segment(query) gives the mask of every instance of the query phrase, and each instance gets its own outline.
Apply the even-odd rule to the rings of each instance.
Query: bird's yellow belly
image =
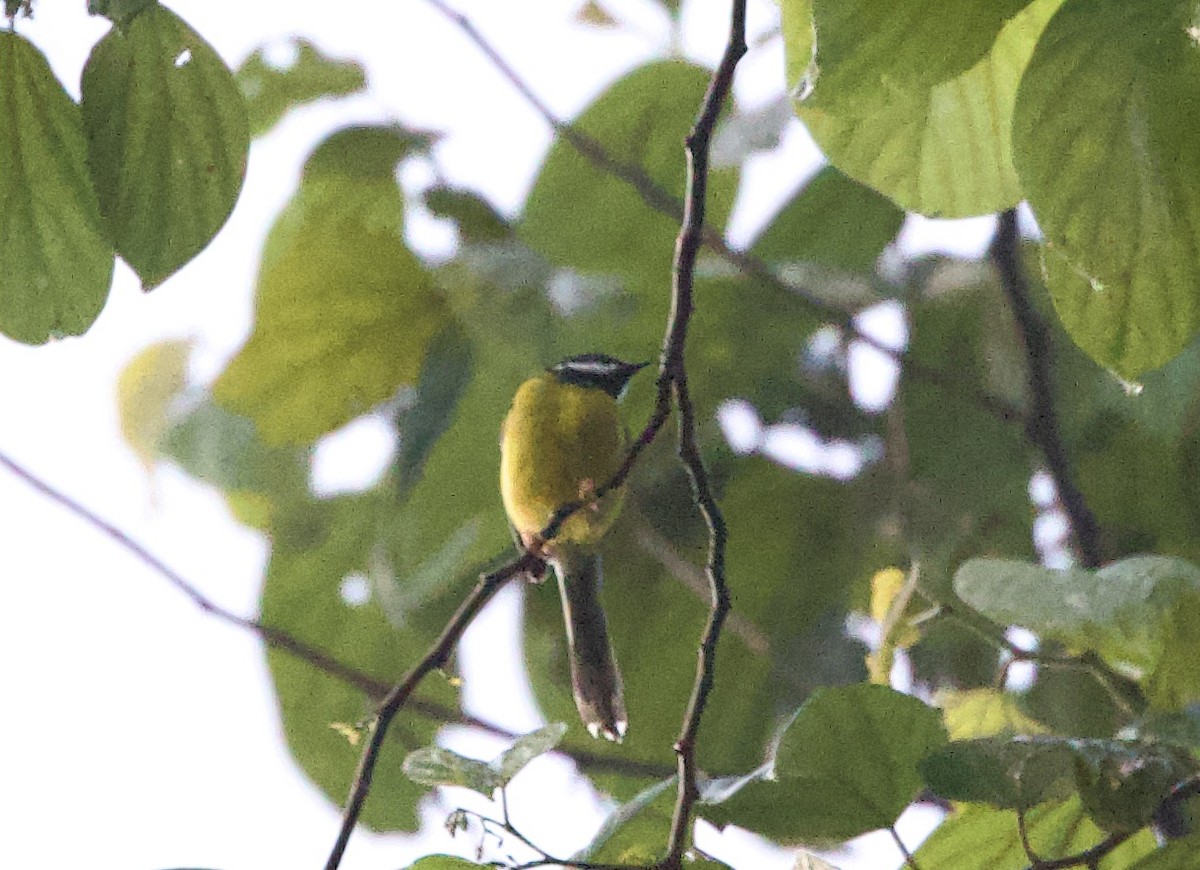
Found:
[[[559,507],[584,498],[613,477],[625,455],[625,438],[616,402],[605,393],[555,382],[549,374],[526,382],[517,392],[501,437],[501,493],[508,517],[519,533],[526,536],[542,531]],[[556,539],[586,545],[598,541],[615,519],[621,497],[620,491],[609,494],[599,503],[581,509],[566,522]]]

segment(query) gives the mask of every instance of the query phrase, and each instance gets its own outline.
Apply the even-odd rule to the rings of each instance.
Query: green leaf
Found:
[[[465,757],[441,746],[428,746],[413,751],[405,757],[402,767],[404,774],[417,783],[430,786],[457,786],[474,790],[490,798],[496,789],[504,785],[502,779],[489,763]]]
[[[491,763],[498,776],[501,786],[507,785],[530,761],[558,746],[567,730],[566,723],[556,722],[518,738],[513,745]]]
[[[1011,323],[1011,313],[993,280],[959,260],[935,260],[919,263],[908,283],[913,286],[908,303],[911,339],[906,357],[924,369],[944,373],[940,384],[901,373],[898,400],[904,423],[909,478],[915,484],[907,508],[910,533],[928,554],[945,549],[960,555],[967,546],[974,552],[1028,553],[1033,512],[1028,500],[1028,476],[1034,457],[1020,427],[1000,419],[971,395],[1007,395],[996,385],[1003,382],[1012,342],[1003,324]],[[1011,402],[1021,408],[1023,396],[1012,396]]]
[[[1167,844],[1164,848],[1156,850],[1131,866],[1128,870],[1196,870],[1200,865],[1200,836],[1194,835]]]
[[[887,101],[887,91],[905,92],[922,91],[960,75],[981,61],[990,51],[1005,23],[1029,4],[1030,0],[967,0],[899,0],[884,6],[865,0],[813,0],[813,12],[818,38],[816,44],[816,98],[829,103]]]
[[[786,784],[822,792],[827,800],[828,826],[814,829],[813,836],[844,838],[891,825],[923,787],[917,763],[947,741],[939,713],[916,699],[882,686],[864,684],[817,691],[798,711],[779,744],[775,775]]]
[[[336,133],[319,146],[307,164],[300,188],[270,232],[258,281],[255,326],[251,338],[214,384],[214,395],[221,404],[254,420],[266,442],[310,443],[392,396],[402,384],[416,384],[430,342],[451,319],[441,295],[432,288],[428,271],[404,243],[402,232],[403,202],[394,177],[395,161],[412,147],[406,132],[392,128],[356,128]]]
[[[955,575],[955,591],[969,604],[1002,625],[1017,624],[1078,649],[1094,649],[1113,665],[1137,668],[1152,703],[1161,708],[1172,708],[1200,697],[1200,670],[1191,651],[1200,637],[1200,569],[1185,560],[1167,557],[1140,556],[1119,561],[1094,572],[1080,570],[1058,571],[1024,563],[1002,560],[968,560]]]
[[[4,202],[0,231],[0,333],[27,344],[42,344],[53,338],[83,334],[96,319],[106,299],[113,269],[113,250],[104,238],[96,195],[86,169],[86,143],[78,109],[53,74],[43,54],[26,39],[8,30],[0,33],[0,111],[6,120],[0,126],[0,153],[7,155],[0,163],[0,202]]]
[[[153,289],[205,248],[228,218],[243,184],[249,143],[245,104],[228,68],[207,42],[167,8],[156,5],[137,15],[124,30],[114,28],[93,50],[83,71],[81,109],[88,142],[88,163],[108,233],[119,255],[135,270],[146,289]]]
[[[445,186],[437,186],[424,191],[425,204],[434,215],[456,221],[461,241],[470,244],[483,244],[508,240],[514,235],[512,228],[490,203],[474,192]]]
[[[162,442],[171,425],[170,411],[186,384],[187,368],[193,342],[187,338],[158,342],[145,348],[126,364],[118,377],[116,389],[116,403],[122,436],[149,473],[160,457]]]
[[[445,855],[430,855],[422,858],[415,863],[408,866],[407,870],[466,870],[466,868],[478,868],[479,864],[457,857]]]
[[[813,25],[812,0],[780,0],[781,28],[785,49],[786,83],[789,94],[795,97],[805,94],[811,85],[811,78],[815,72],[812,65],[815,42],[815,34]]]
[[[1036,0],[1017,14],[1024,0],[999,3],[905,2],[906,13],[889,6],[819,0],[812,5],[816,33],[816,78],[810,95],[801,90],[796,110],[832,163],[849,175],[875,188],[907,209],[931,216],[952,217],[986,213],[1015,205],[1024,197],[1012,164],[1010,133],[1018,83],[1044,25],[1062,0]],[[789,59],[789,71],[809,63],[806,58]],[[805,28],[802,18],[788,27]],[[805,39],[796,39],[796,50],[802,50]],[[873,11],[858,14],[864,5]],[[882,18],[875,28],[868,22]]]
[[[775,265],[814,263],[851,271],[870,273],[883,250],[896,236],[904,219],[904,212],[883,196],[832,167],[826,167],[804,185],[770,221],[750,250],[757,257]]]
[[[286,46],[297,53],[291,64],[281,65],[269,61],[267,50],[260,48],[250,55],[236,72],[235,79],[246,101],[250,132],[253,137],[259,137],[268,131],[291,109],[323,98],[346,96],[363,90],[366,86],[366,72],[359,62],[335,60],[326,55],[307,39],[294,38]],[[280,46],[273,46],[272,53],[279,50]]]
[[[130,21],[145,10],[158,5],[157,0],[88,0],[88,14],[93,15],[104,16],[120,28],[126,27]]]
[[[984,803],[1007,809],[1026,809],[1048,800],[1064,799],[1072,793],[1075,755],[1072,745],[1065,740],[1050,738],[987,738],[952,742],[923,760],[920,766],[925,781],[935,793],[950,800]]]
[[[1125,743],[1092,740],[1075,742],[1076,775],[1083,803],[1091,819],[1100,827],[1115,833],[1129,833],[1149,824],[1158,808],[1174,786],[1196,773],[1200,766],[1186,750],[1166,745]]]
[[[890,827],[923,786],[917,762],[946,742],[939,715],[916,699],[878,685],[860,684],[842,688],[817,690],[798,711],[777,742],[777,748],[767,766],[740,780],[714,784],[733,794],[722,796],[722,803],[704,810],[705,817],[719,824],[735,823],[777,838],[821,843],[841,841],[874,829]]]
[[[1200,134],[1200,62],[1193,33],[1192,8],[1169,0],[1132,5],[1116,0],[1067,0],[1047,27],[1021,84],[1014,116],[1013,148],[1022,184],[1047,241],[1047,280],[1058,312],[1072,338],[1096,360],[1129,380],[1174,358],[1200,329],[1200,306],[1195,293],[1200,267],[1194,252],[1200,240],[1200,156],[1193,145]]]
[[[967,690],[944,690],[937,693],[935,703],[942,711],[949,737],[953,740],[961,740],[1010,734],[1038,734],[1046,730],[1043,725],[1023,713],[1017,703],[1015,696],[1010,693],[990,688]]]
[[[469,338],[457,321],[451,321],[431,340],[417,380],[415,394],[410,403],[396,414],[397,427],[401,434],[400,446],[394,465],[399,498],[403,498],[419,478],[424,463],[434,445],[451,424],[459,401],[468,385],[473,371],[473,354]]]
[[[599,830],[587,846],[571,856],[573,861],[582,862],[595,862],[605,848],[618,837],[624,838],[627,842],[614,850],[619,853],[627,848],[631,826],[648,810],[656,806],[660,814],[666,801],[662,797],[676,784],[676,778],[670,777],[654,784],[640,792],[631,799],[612,810]]]
[[[634,296],[660,314],[665,310],[679,217],[661,213],[645,205],[635,189],[609,172],[595,167],[561,136],[549,151],[527,201],[518,237],[558,265],[580,271],[614,276]],[[681,204],[686,174],[683,144],[708,83],[709,72],[681,61],[661,61],[641,67],[614,84],[572,123],[577,130],[596,139],[615,160],[640,167],[669,196]],[[737,172],[728,170],[711,172],[708,188],[707,224],[722,228],[731,210],[737,186]]]
[[[268,529],[275,515],[309,499],[309,450],[268,447],[261,442],[251,421],[224,410],[211,401],[204,401],[174,422],[162,439],[162,450],[181,465],[188,474],[221,489],[232,511],[239,521],[255,528]]]
[[[1024,870],[1031,862],[1022,845],[1015,812],[969,805],[943,822],[914,855],[916,863],[924,870]],[[1033,850],[1045,861],[1077,854],[1099,844],[1107,835],[1088,820],[1078,799],[1073,798],[1059,805],[1049,804],[1032,809],[1026,815],[1026,828]],[[1144,831],[1125,842],[1099,863],[1099,870],[1125,870],[1131,863],[1155,849],[1154,835],[1148,831]]]
[[[395,631],[374,599],[363,602],[342,596],[342,583],[365,574],[375,542],[378,512],[388,501],[376,493],[298,504],[272,521],[272,550],[261,601],[262,622],[283,630],[365,674],[385,688],[423,656],[455,607],[456,601],[434,601],[413,615],[403,632]],[[371,717],[375,706],[362,690],[333,677],[282,651],[268,648],[267,655],[287,744],[299,765],[336,807],[345,801],[361,750],[329,726],[333,723],[355,723]],[[422,702],[457,710],[457,698],[448,683],[435,675],[425,680],[406,709],[394,720],[374,774],[370,798],[363,809],[363,823],[376,830],[416,830],[418,799],[427,791],[404,775],[401,761],[410,750],[432,744],[439,725],[419,713]]]

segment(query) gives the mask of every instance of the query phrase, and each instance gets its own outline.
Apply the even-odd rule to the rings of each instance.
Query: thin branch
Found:
[[[716,652],[722,626],[732,605],[725,575],[726,524],[713,492],[698,444],[694,406],[690,397],[685,355],[688,328],[694,308],[694,274],[705,222],[709,151],[712,132],[731,89],[736,66],[745,53],[746,0],[733,0],[728,40],[721,60],[710,81],[696,123],[686,140],[687,172],[685,207],[677,242],[673,272],[671,313],[662,353],[662,380],[670,379],[678,420],[678,453],[691,481],[693,498],[709,530],[709,544],[706,568],[711,594],[711,609],[698,652],[697,670],[691,697],[675,747],[679,766],[678,794],[665,856],[660,866],[665,870],[678,870],[690,841],[693,811],[699,796],[697,784],[696,743],[701,721],[715,678]]]
[[[913,870],[920,870],[920,866],[900,836],[894,825],[888,827],[888,830],[902,855],[906,866]]]
[[[326,870],[337,870],[370,790],[374,770],[391,722],[424,678],[430,673],[445,666],[462,634],[485,605],[512,579],[530,571],[538,560],[534,555],[526,554],[502,568],[482,576],[472,592],[465,598],[423,658],[390,690],[380,705],[370,739],[364,748],[350,791],[338,836],[326,864]]]
[[[465,15],[452,8],[443,0],[425,0],[464,34],[491,63],[496,70],[555,132],[598,169],[628,184],[650,208],[677,221],[684,221],[685,204],[663,188],[638,164],[619,160],[598,140],[558,117]],[[742,272],[779,290],[795,296],[800,303],[905,368],[907,375],[943,389],[961,392],[964,388],[954,377],[920,364],[861,329],[850,312],[802,286],[785,280],[767,263],[748,252],[731,247],[719,231],[711,227],[701,227],[700,232],[704,245]],[[972,390],[967,397],[1001,421],[1024,422],[1026,414],[1022,409],[998,397]]]
[[[1010,209],[1001,213],[991,252],[1002,286],[1009,300],[1025,349],[1028,365],[1027,375],[1032,407],[1025,421],[1028,439],[1042,452],[1068,518],[1082,564],[1088,568],[1098,568],[1102,561],[1101,537],[1099,525],[1074,478],[1062,435],[1054,400],[1052,347],[1048,330],[1031,300],[1028,280],[1021,261],[1020,240],[1016,209]]]
[[[227,624],[247,630],[259,637],[266,646],[285,652],[344,684],[360,690],[373,701],[379,702],[387,695],[392,684],[374,677],[297,638],[285,630],[232,612],[216,603],[185,578],[124,531],[39,477],[6,454],[0,452],[0,465],[42,495],[101,533],[166,580],[205,613]],[[586,750],[567,750],[559,748],[552,751],[576,762],[582,768],[656,779],[674,775],[674,769],[666,765],[593,753]],[[411,699],[408,705],[411,710],[438,722],[476,728],[498,737],[512,740],[521,735],[486,720],[425,699]]]
[[[389,685],[339,660],[282,629],[264,623],[259,620],[239,615],[217,604],[177,572],[126,533],[70,496],[41,479],[4,453],[0,453],[0,465],[38,492],[97,530],[131,554],[192,601],[200,610],[228,624],[243,628],[259,636],[266,645],[285,651],[323,672],[374,697],[383,697]]]
[[[956,620],[985,640],[1010,654],[1014,660],[1047,667],[1082,671],[1090,675],[1110,696],[1119,709],[1131,717],[1139,715],[1148,705],[1138,685],[1110,668],[1097,653],[1089,651],[1079,654],[1056,653],[1022,648],[1008,638],[1006,630],[960,600],[952,602],[940,599],[928,589],[922,589],[922,594],[934,603],[942,616]]]

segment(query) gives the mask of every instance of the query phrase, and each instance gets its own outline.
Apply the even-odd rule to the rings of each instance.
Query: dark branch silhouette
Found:
[[[1025,349],[1028,366],[1027,376],[1032,407],[1025,421],[1027,437],[1042,453],[1069,521],[1081,563],[1087,568],[1098,568],[1102,562],[1099,524],[1075,481],[1061,432],[1054,397],[1052,369],[1053,355],[1049,332],[1031,300],[1028,280],[1021,260],[1019,232],[1015,208],[1001,212],[991,254],[999,275],[1001,285],[1009,300]]]
[[[694,806],[699,796],[697,784],[696,743],[704,711],[715,679],[716,652],[721,630],[731,605],[725,574],[726,524],[709,482],[697,441],[695,412],[690,396],[685,355],[688,326],[694,309],[694,273],[697,256],[704,240],[709,150],[714,127],[731,89],[736,66],[747,51],[745,39],[746,1],[733,0],[728,41],[720,63],[714,72],[693,129],[686,139],[687,171],[686,199],[673,268],[672,307],[661,360],[660,391],[668,380],[674,396],[678,422],[678,454],[687,471],[693,491],[693,498],[708,527],[709,541],[706,569],[711,595],[711,610],[700,644],[694,686],[675,746],[679,767],[678,794],[665,856],[660,866],[665,870],[679,870],[690,841]]]
[[[374,677],[301,640],[285,630],[233,612],[219,605],[135,539],[73,498],[42,479],[6,454],[0,452],[0,465],[42,495],[103,534],[166,580],[195,604],[203,612],[223,622],[246,630],[258,636],[267,646],[284,652],[337,680],[361,691],[374,701],[379,702],[388,694],[392,684]],[[572,759],[584,769],[614,772],[651,779],[662,779],[674,774],[674,769],[666,765],[598,754],[582,750],[567,750],[559,748],[553,752]],[[519,735],[482,718],[470,715],[438,703],[421,699],[411,699],[407,705],[410,710],[436,721],[477,728],[504,739],[516,739]]]

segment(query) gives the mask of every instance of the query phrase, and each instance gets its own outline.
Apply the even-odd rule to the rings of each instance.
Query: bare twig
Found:
[[[737,64],[747,51],[745,38],[746,0],[732,0],[729,36],[722,58],[713,74],[694,127],[686,139],[687,181],[683,220],[677,240],[673,276],[671,313],[663,348],[660,385],[670,380],[678,419],[678,453],[690,479],[695,502],[709,529],[709,547],[706,568],[711,594],[711,612],[701,640],[693,690],[675,747],[679,766],[678,794],[665,856],[660,866],[665,870],[678,870],[690,841],[693,810],[699,796],[697,784],[696,742],[705,706],[714,683],[717,645],[731,602],[725,576],[725,553],[727,534],[724,518],[713,493],[697,441],[694,407],[690,397],[685,356],[687,333],[694,306],[694,272],[705,221],[710,139],[724,103],[730,93]]]
[[[1054,400],[1052,369],[1052,349],[1048,330],[1031,300],[1028,281],[1021,261],[1019,232],[1016,209],[1010,209],[1001,213],[991,252],[1003,288],[1009,300],[1025,349],[1028,365],[1027,375],[1032,408],[1025,420],[1027,437],[1042,452],[1068,518],[1082,564],[1089,568],[1100,567],[1102,556],[1099,524],[1074,479],[1061,432]]]
[[[70,496],[46,482],[4,453],[0,452],[0,465],[33,489],[98,531],[165,579],[204,612],[223,622],[249,631],[257,636],[269,647],[280,650],[343,683],[359,690],[378,703],[386,696],[392,684],[374,677],[297,638],[285,630],[230,611],[210,599],[193,584],[129,535]],[[586,770],[599,770],[660,780],[675,773],[674,769],[665,765],[577,750],[558,749],[553,752],[572,759]],[[505,739],[516,739],[519,735],[494,723],[425,699],[410,699],[408,706],[413,711],[436,721],[476,728]]]
[[[126,533],[65,493],[41,479],[5,454],[0,453],[0,464],[35,490],[97,530],[130,553],[187,597],[202,611],[232,625],[246,629],[257,635],[269,646],[283,650],[341,681],[356,688],[373,697],[381,697],[388,690],[388,684],[352,667],[283,630],[255,619],[239,615],[217,604],[182,576]]]
[[[651,209],[679,221],[684,219],[685,204],[660,186],[640,165],[619,160],[598,140],[558,117],[464,14],[453,9],[443,0],[425,0],[464,34],[491,63],[496,70],[555,132],[598,169],[628,184]],[[801,304],[904,367],[909,376],[948,390],[960,392],[966,389],[945,373],[923,366],[861,329],[849,310],[830,302],[804,287],[785,280],[767,263],[747,252],[734,249],[714,227],[701,227],[700,232],[703,244],[743,273],[791,295]],[[999,397],[972,390],[967,397],[1002,421],[1023,422],[1026,416],[1023,410]]]
[[[899,834],[894,825],[888,827],[889,832],[902,855],[906,866],[912,870],[920,870],[920,866],[914,857],[912,853],[905,844]]]
[[[526,554],[502,568],[482,576],[473,591],[465,598],[423,658],[391,689],[380,704],[370,738],[363,751],[351,788],[337,839],[325,866],[327,870],[337,870],[370,789],[374,770],[391,722],[424,678],[433,671],[445,666],[462,634],[485,605],[513,578],[529,572],[538,560],[534,555]]]
[[[1127,715],[1136,716],[1145,710],[1147,702],[1138,685],[1110,668],[1096,652],[1086,651],[1080,654],[1056,653],[1043,650],[1027,650],[1015,644],[1008,638],[1005,628],[996,624],[961,600],[949,601],[940,599],[926,588],[921,592],[934,603],[942,616],[956,620],[982,638],[1011,655],[1014,660],[1031,663],[1050,668],[1081,671],[1090,675],[1107,692],[1119,709]]]

